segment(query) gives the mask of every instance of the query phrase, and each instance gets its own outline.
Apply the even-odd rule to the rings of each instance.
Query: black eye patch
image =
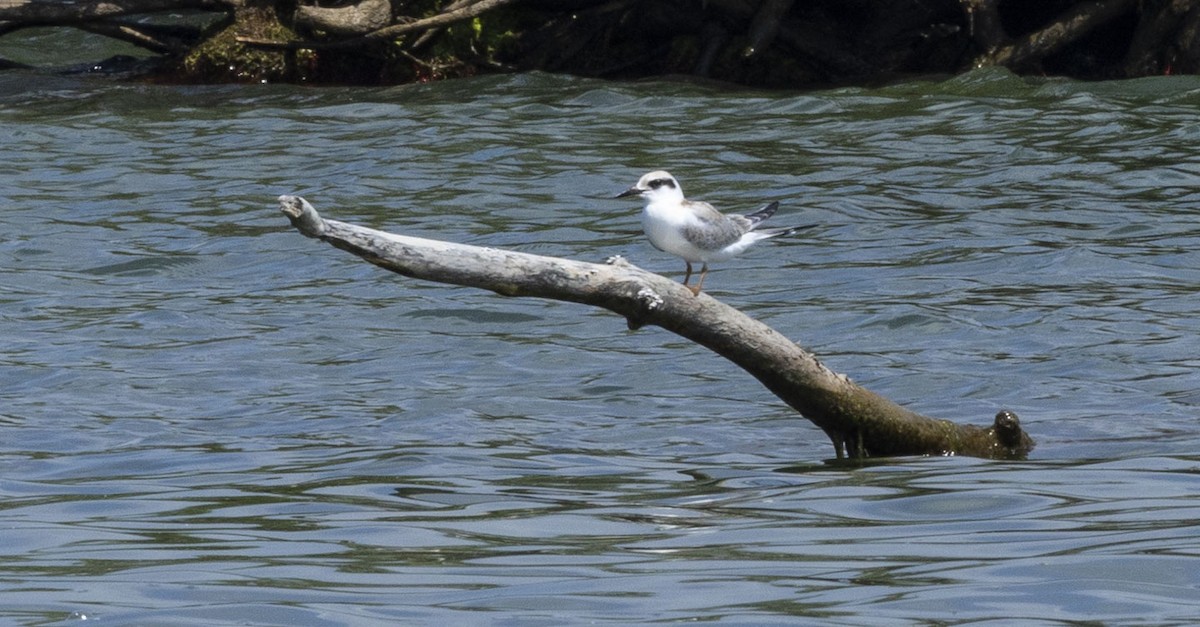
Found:
[[[661,187],[666,186],[673,188],[675,187],[674,181],[668,178],[659,178],[661,179],[656,179],[649,182],[649,186],[653,189],[657,189]]]

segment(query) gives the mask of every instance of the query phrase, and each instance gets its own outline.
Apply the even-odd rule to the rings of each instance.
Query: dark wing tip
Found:
[[[771,217],[778,209],[779,205],[778,201],[773,201],[751,213],[745,215],[744,217],[750,221],[752,226],[757,224]]]

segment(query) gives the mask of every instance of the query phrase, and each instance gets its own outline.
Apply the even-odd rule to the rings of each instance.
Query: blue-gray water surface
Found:
[[[620,84],[532,74],[390,88],[170,87],[25,73],[0,74],[0,530],[0,621],[33,625],[95,619],[113,625],[543,625],[703,621],[731,624],[1184,624],[1200,616],[1200,156],[1200,78],[1174,77],[1103,83],[1021,79],[1000,70],[946,80],[808,93],[753,92],[667,82]],[[639,266],[680,278],[683,262],[651,248],[640,233],[637,201],[610,198],[656,167],[672,170],[690,196],[739,212],[778,199],[777,225],[819,223],[800,237],[761,244],[709,274],[707,292],[771,325],[867,387],[925,414],[984,425],[999,408],[1015,410],[1039,445],[1024,462],[917,456],[840,466],[822,433],[727,361],[655,327],[632,331],[608,311],[403,279],[295,232],[276,208],[276,195],[298,192],[328,217],[407,234],[595,261],[621,254]]]

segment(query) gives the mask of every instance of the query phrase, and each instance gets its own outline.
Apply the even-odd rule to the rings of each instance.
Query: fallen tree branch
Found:
[[[998,412],[990,429],[921,416],[855,384],[847,377],[829,370],[812,355],[776,331],[705,294],[697,296],[681,284],[623,262],[598,264],[398,235],[322,218],[302,197],[286,195],[279,198],[281,210],[302,234],[325,242],[383,268],[413,278],[486,289],[502,295],[540,297],[602,307],[625,317],[631,330],[653,324],[700,344],[736,363],[826,433],[833,443],[838,458],[914,454],[961,454],[985,457],[1022,457],[1032,448],[1034,442],[1021,430],[1017,417],[1010,412]]]
[[[434,27],[421,34],[409,47],[411,51],[418,51],[430,43],[443,30],[439,27]],[[442,12],[449,12],[456,11],[477,3],[482,0],[455,0],[445,7]]]
[[[171,26],[160,26],[145,24],[133,24],[106,20],[95,22],[76,24],[79,29],[123,41],[159,54],[185,54],[190,48],[189,42],[199,39],[201,29]],[[186,33],[188,37],[179,37]]]
[[[388,0],[362,0],[355,4],[329,8],[312,5],[298,5],[294,20],[296,25],[327,32],[336,35],[361,35],[387,26],[392,21],[391,4]]]
[[[452,10],[446,11],[435,16],[408,23],[399,24],[371,32],[360,38],[365,41],[375,41],[394,38],[399,35],[414,32],[418,32],[450,25],[468,19],[476,17],[488,11],[516,1],[517,0],[482,0],[482,1]],[[353,43],[349,41],[343,43]]]
[[[438,28],[476,17],[487,11],[516,2],[516,0],[482,0],[474,4],[466,5],[456,9],[447,11],[431,17],[390,26],[348,39],[318,42],[310,41],[277,42],[248,37],[237,37],[240,43],[264,48],[297,50],[304,49],[324,50],[360,47],[364,44],[392,39],[401,35]]]
[[[998,65],[1013,68],[1035,63],[1084,36],[1099,26],[1133,9],[1139,0],[1101,0],[1075,5],[1048,25],[1017,40],[988,51],[974,62],[977,67]]]

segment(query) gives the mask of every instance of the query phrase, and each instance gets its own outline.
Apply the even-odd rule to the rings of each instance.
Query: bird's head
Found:
[[[680,185],[674,177],[666,171],[658,170],[643,175],[635,185],[616,196],[618,198],[639,195],[648,201],[661,200],[683,200],[683,195]]]

